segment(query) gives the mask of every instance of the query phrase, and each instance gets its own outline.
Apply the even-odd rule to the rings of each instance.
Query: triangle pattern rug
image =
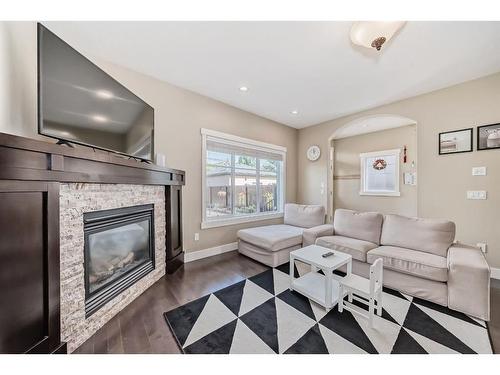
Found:
[[[492,353],[487,327],[484,322],[439,305],[384,288],[383,297],[383,313],[381,317],[375,316],[373,329],[368,325],[367,321],[346,311],[339,313],[336,307],[329,311],[296,292],[289,290],[289,263],[277,268],[273,268],[167,312],[163,314],[183,353],[260,354],[287,353],[300,354],[399,354]],[[300,275],[295,269],[295,278]]]

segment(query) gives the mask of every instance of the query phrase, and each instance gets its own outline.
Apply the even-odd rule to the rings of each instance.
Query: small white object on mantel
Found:
[[[162,153],[156,153],[156,157],[155,161],[156,165],[163,167],[167,166],[166,165],[166,155]]]

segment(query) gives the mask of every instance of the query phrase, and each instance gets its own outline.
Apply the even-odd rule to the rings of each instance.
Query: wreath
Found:
[[[387,162],[383,159],[376,159],[372,165],[375,170],[380,170],[378,171],[385,169],[387,165]]]

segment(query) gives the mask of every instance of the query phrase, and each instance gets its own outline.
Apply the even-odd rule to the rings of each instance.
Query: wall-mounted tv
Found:
[[[149,105],[102,70],[41,24],[38,24],[38,130],[40,134],[68,142],[92,147],[131,156],[138,159],[152,161],[154,154],[154,109]]]

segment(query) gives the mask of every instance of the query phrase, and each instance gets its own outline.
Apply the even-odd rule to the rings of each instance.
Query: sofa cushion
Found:
[[[283,224],[279,225],[270,225],[239,230],[237,234],[239,239],[251,244],[269,251],[277,251],[292,246],[302,244],[302,238],[303,228]]]
[[[446,282],[448,278],[447,258],[424,252],[399,247],[389,246],[382,246],[368,252],[367,257],[368,263],[373,264],[376,259],[382,258],[384,263],[384,267],[390,269],[400,272],[436,281]]]
[[[303,234],[303,247],[315,244],[317,238],[325,236],[329,236],[333,235],[333,224],[325,224],[311,228],[304,229]]]
[[[290,203],[285,205],[284,214],[284,224],[305,228],[310,228],[324,224],[325,216],[325,210],[324,206],[318,205],[304,205],[292,204]]]
[[[336,209],[334,216],[334,234],[342,236],[349,237],[378,244],[380,244],[380,238],[383,219],[383,215],[375,212],[360,212],[344,209]]]
[[[371,242],[365,241],[343,236],[335,235],[333,236],[329,236],[321,237],[316,240],[316,245],[325,247],[334,250],[349,254],[353,257],[352,258],[363,262],[367,262],[367,252],[379,246]]]
[[[381,239],[381,245],[393,246],[407,248],[446,257],[448,249],[454,241],[455,233],[455,224],[451,221],[439,219],[433,219],[415,218],[396,215],[386,215],[383,223]]]

